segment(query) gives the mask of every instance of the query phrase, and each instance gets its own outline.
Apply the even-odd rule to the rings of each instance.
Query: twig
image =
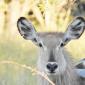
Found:
[[[11,64],[16,65],[20,67],[24,68],[31,71],[31,72],[36,73],[36,74],[41,76],[48,81],[51,85],[55,85],[47,76],[46,74],[37,70],[32,68],[31,66],[26,66],[28,65],[22,64],[22,65],[16,62],[12,61],[7,61],[3,60],[5,61],[0,61],[0,64]]]

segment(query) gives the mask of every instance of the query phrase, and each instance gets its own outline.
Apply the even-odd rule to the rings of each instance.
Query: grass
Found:
[[[36,58],[37,60],[36,55],[37,57],[35,46],[33,46],[33,44],[28,41],[26,41],[22,39],[23,40],[18,40],[10,38],[0,38],[1,42],[0,40],[0,61],[7,60],[9,60],[17,62],[21,64],[24,64],[29,65],[33,67],[37,66],[36,65]],[[36,77],[32,75],[33,74],[29,71],[25,69],[21,68],[18,66],[6,64],[0,64],[0,85],[35,85],[36,81]]]

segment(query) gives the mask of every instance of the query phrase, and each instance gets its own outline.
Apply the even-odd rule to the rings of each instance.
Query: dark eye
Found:
[[[39,46],[42,47],[42,45],[43,44],[39,43]]]
[[[62,43],[61,42],[60,47],[63,47],[64,45],[64,43]]]
[[[35,38],[34,37],[33,41],[37,42],[37,39]]]

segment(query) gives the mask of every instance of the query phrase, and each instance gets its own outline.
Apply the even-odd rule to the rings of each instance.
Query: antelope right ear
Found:
[[[31,40],[35,37],[37,36],[36,31],[34,27],[31,23],[32,22],[28,21],[25,17],[20,17],[17,22],[17,24],[18,30],[21,35],[21,37],[22,35],[24,39],[28,39]]]
[[[30,21],[29,21],[24,17],[20,17],[17,22],[17,24],[18,30],[21,35],[22,37],[23,35],[23,38],[27,40],[31,40],[37,45],[41,47],[43,46],[42,43],[42,42],[38,35],[37,34],[37,33],[34,27]]]
[[[62,40],[61,46],[65,46],[69,41],[73,39],[77,39],[83,34],[85,27],[85,21],[83,17],[76,17],[71,23],[71,25],[70,23],[66,31]]]

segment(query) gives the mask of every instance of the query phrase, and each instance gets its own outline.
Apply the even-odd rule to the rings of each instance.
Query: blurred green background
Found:
[[[77,16],[85,16],[85,10],[84,5],[85,1],[83,0],[45,0],[0,0],[0,62],[5,60],[12,61],[16,62],[22,65],[25,64],[34,68],[36,68],[36,64],[38,56],[37,51],[38,47],[34,45],[31,41],[27,40],[29,41],[23,39],[18,32],[17,28],[17,24],[16,24],[19,17],[23,16],[25,17],[32,22],[38,32],[50,32],[54,31],[59,32],[64,32],[72,19]],[[0,85],[36,85],[36,76],[32,75],[32,73],[28,70],[20,67],[16,65],[8,64],[4,64],[0,63]],[[78,60],[84,58],[85,58],[85,32],[79,40],[71,41],[66,47],[67,49],[76,60]],[[83,2],[83,5],[82,4]]]

